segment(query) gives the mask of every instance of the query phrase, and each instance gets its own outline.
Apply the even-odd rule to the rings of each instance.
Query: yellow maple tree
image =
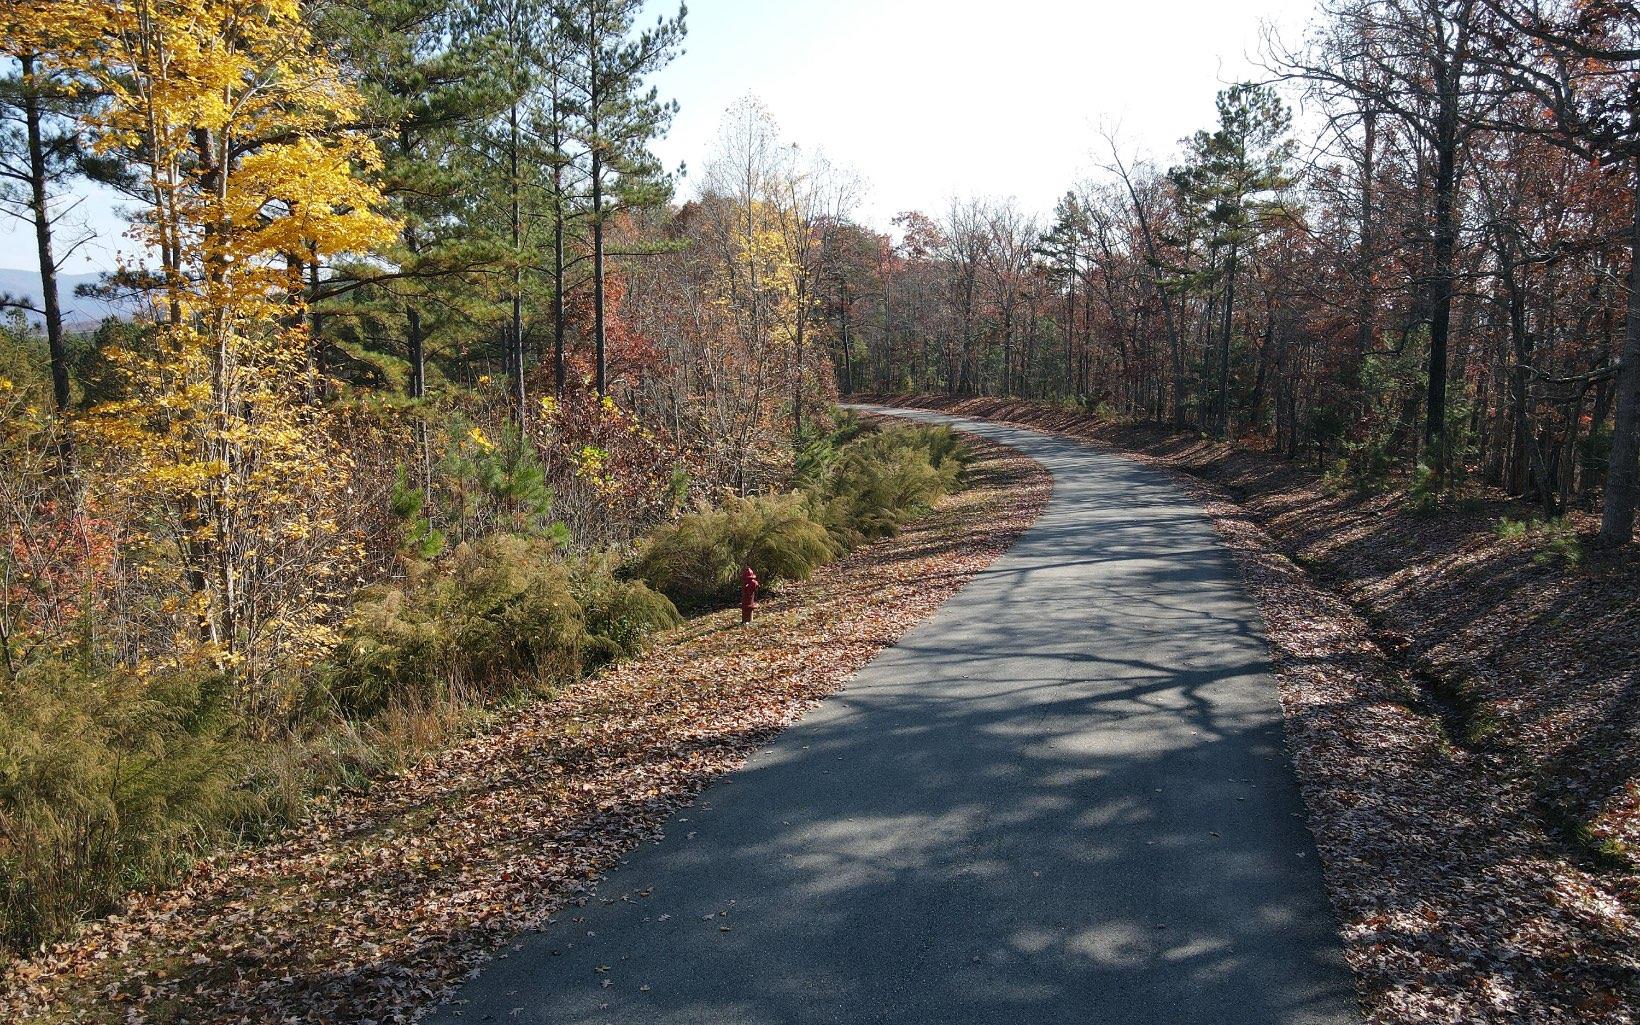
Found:
[[[327,621],[355,554],[344,525],[349,469],[343,449],[328,431],[303,308],[302,269],[328,255],[369,250],[392,241],[398,226],[380,213],[382,196],[368,178],[380,161],[371,141],[356,129],[359,95],[315,46],[295,0],[64,0],[46,4],[6,2],[6,24],[18,24],[49,7],[49,37],[41,41],[51,60],[104,97],[87,121],[98,150],[123,158],[147,204],[133,222],[133,234],[159,262],[156,272],[131,275],[147,289],[153,311],[141,344],[110,354],[119,371],[121,395],[95,409],[86,424],[105,442],[96,498],[121,508],[149,537],[129,551],[173,553],[137,575],[174,589],[169,637],[155,638],[143,657],[208,657],[233,681],[247,711],[263,713],[280,700],[273,678],[314,660],[328,644]]]

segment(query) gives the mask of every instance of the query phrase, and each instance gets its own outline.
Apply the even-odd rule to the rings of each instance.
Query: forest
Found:
[[[1268,452],[1353,493],[1403,491],[1437,517],[1481,492],[1509,495],[1592,553],[1632,546],[1640,476],[1640,10],[1626,0],[1322,0],[1302,39],[1265,34],[1261,77],[1219,91],[1216,117],[1169,154],[1135,153],[1114,127],[1093,139],[1094,172],[1065,168],[1065,193],[1051,211],[973,195],[869,225],[862,173],[787,141],[773,113],[751,95],[724,113],[714,153],[685,179],[653,154],[678,109],[652,80],[684,52],[689,13],[612,0],[4,0],[0,209],[23,223],[37,250],[41,289],[4,299],[0,339],[0,941],[27,951],[184,870],[201,852],[272,835],[322,794],[398,770],[463,733],[483,708],[555,690],[643,649],[648,636],[734,601],[743,565],[776,587],[888,534],[957,489],[968,454],[940,428],[878,428],[838,409],[839,399],[928,394],[1025,400]],[[90,329],[65,321],[57,277],[79,243],[57,212],[88,181],[121,195],[140,253],[90,289],[134,312]]]
[[[905,214],[902,241],[878,261],[851,261],[832,275],[837,362],[841,387],[1053,398],[1264,445],[1364,484],[1415,469],[1433,497],[1473,479],[1534,500],[1550,518],[1569,508],[1603,508],[1601,542],[1627,544],[1634,518],[1635,256],[1636,21],[1630,4],[1342,3],[1324,6],[1314,38],[1302,49],[1267,40],[1268,82],[1235,85],[1218,94],[1218,123],[1185,140],[1177,163],[1133,159],[1113,137],[1103,140],[1104,173],[1069,188],[1051,216],[1037,216],[1009,202],[957,200],[941,215]],[[1291,103],[1314,113],[1319,136],[1297,133]]]

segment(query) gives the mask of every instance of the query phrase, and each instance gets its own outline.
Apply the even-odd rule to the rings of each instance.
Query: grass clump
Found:
[[[719,509],[689,514],[655,534],[643,550],[633,569],[638,577],[682,607],[703,607],[730,602],[738,592],[741,569],[750,566],[764,585],[772,587],[786,581],[807,579],[816,569],[835,558],[840,550],[824,526],[812,517],[809,499],[802,493],[731,500]]]
[[[719,509],[690,514],[654,535],[634,564],[634,574],[682,606],[699,608],[735,601],[742,568],[751,567],[766,587],[808,578],[816,569],[864,542],[892,535],[910,518],[922,512],[958,486],[964,459],[960,438],[946,427],[903,426],[879,427],[843,413],[832,432],[809,443],[797,454],[791,494],[731,500]]]
[[[15,950],[28,949],[63,933],[83,917],[108,911],[127,890],[164,879],[196,854],[202,843],[247,813],[248,796],[236,786],[242,751],[228,739],[231,716],[224,705],[222,679],[211,673],[173,670],[144,674],[123,670],[89,671],[67,659],[49,658],[8,681],[0,698],[0,939]]]
[[[1537,549],[1531,558],[1536,565],[1549,565],[1557,563],[1568,569],[1574,568],[1582,562],[1584,554],[1582,544],[1572,523],[1564,517],[1544,519],[1534,517],[1518,520],[1506,516],[1500,518],[1493,530],[1500,540],[1534,545]]]
[[[590,562],[572,568],[550,539],[500,534],[460,545],[440,563],[416,563],[405,581],[366,589],[342,627],[343,638],[332,659],[326,681],[328,692],[350,716],[372,716],[395,702],[432,703],[460,690],[487,698],[505,696],[520,689],[548,690],[578,677],[587,666],[635,651],[650,632],[677,623],[677,610],[639,581],[616,581],[604,565]]]
[[[899,427],[862,434],[836,451],[820,475],[814,490],[819,497],[820,516],[837,541],[847,547],[895,534],[906,520],[929,509],[938,499],[955,490],[963,467],[961,441],[946,427]]]
[[[609,559],[586,559],[571,569],[571,592],[582,609],[587,637],[583,645],[583,660],[587,669],[639,653],[651,634],[679,625],[682,619],[672,601],[640,580],[618,578]]]

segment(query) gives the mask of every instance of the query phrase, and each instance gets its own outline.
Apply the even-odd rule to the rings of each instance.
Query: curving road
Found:
[[[665,1023],[669,1025],[806,1025],[810,1023],[1280,1025],[1357,1022],[1355,998],[1283,743],[1280,712],[1257,613],[1207,520],[1163,475],[1066,439],[1006,426],[901,410],[879,411],[952,424],[1017,448],[1043,462],[1056,481],[1052,502],[1014,548],[731,778],[672,823],[665,841],[639,850],[599,887],[614,904],[593,903],[489,966],[433,1019],[441,1023]]]

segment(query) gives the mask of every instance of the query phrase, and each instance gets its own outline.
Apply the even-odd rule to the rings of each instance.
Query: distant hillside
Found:
[[[115,305],[99,299],[80,297],[74,293],[81,284],[96,284],[102,276],[94,274],[67,274],[59,276],[59,298],[64,315],[65,325],[72,329],[87,329],[95,327],[109,316],[120,316],[123,312]],[[38,272],[32,269],[0,268],[0,293],[26,299],[35,306],[40,306],[40,281]],[[38,314],[29,314],[30,321],[38,324],[43,322]]]

